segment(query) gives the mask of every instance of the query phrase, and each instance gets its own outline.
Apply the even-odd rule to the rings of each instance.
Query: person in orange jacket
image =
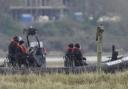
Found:
[[[28,65],[27,60],[28,55],[27,50],[27,49],[24,45],[24,41],[22,40],[20,41],[19,42],[17,52],[17,58],[19,67],[21,67],[22,64],[26,66]]]
[[[11,40],[11,41],[8,47],[8,52],[9,64],[10,62],[12,66],[16,66],[17,61],[16,60],[17,49],[19,41],[18,36],[14,36]]]
[[[85,56],[84,58],[80,48],[80,44],[78,43],[76,43],[74,47],[73,53],[74,55],[75,66],[83,66],[88,64],[85,62],[86,60]]]
[[[65,64],[64,62],[65,67],[73,67],[74,66],[73,53],[74,44],[72,43],[71,42],[68,46],[67,51],[66,49],[65,60]]]

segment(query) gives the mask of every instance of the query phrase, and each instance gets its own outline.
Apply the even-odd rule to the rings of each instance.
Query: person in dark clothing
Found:
[[[70,43],[68,46],[67,51],[66,49],[65,60],[65,64],[64,62],[65,67],[73,67],[74,66],[73,53],[73,47],[74,47],[73,43]]]
[[[86,61],[86,58],[84,56],[83,58],[82,52],[81,52],[79,43],[77,43],[76,42],[75,47],[73,51],[74,56],[75,60],[74,58],[75,62],[75,66],[82,66],[86,65],[86,62],[85,63],[84,60]]]
[[[13,37],[13,38],[10,43],[8,47],[8,54],[9,62],[12,66],[16,66],[16,52],[18,44],[19,41],[18,36],[17,36]]]
[[[112,56],[111,61],[113,61],[118,59],[118,51],[115,50],[115,45],[112,45]]]

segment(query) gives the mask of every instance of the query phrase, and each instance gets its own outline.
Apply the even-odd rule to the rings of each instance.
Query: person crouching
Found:
[[[20,41],[19,42],[19,43],[17,51],[17,59],[19,67],[21,67],[21,65],[28,66],[27,59],[27,49],[24,45],[24,41],[22,40]]]

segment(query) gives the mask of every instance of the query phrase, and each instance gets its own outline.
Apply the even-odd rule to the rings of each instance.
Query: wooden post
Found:
[[[101,71],[101,67],[102,53],[102,42],[103,36],[102,35],[104,31],[104,29],[102,25],[101,25],[97,27],[96,39],[97,45],[97,71],[100,72]]]

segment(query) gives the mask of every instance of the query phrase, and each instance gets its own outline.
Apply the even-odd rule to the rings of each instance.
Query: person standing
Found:
[[[117,60],[118,58],[118,51],[116,51],[115,46],[116,45],[112,45],[112,56],[111,61]]]
[[[16,52],[18,45],[19,40],[18,36],[14,36],[11,41],[8,47],[8,52],[9,64],[10,62],[13,67],[16,66],[16,53],[18,52]]]
[[[74,47],[73,52],[74,56],[75,66],[83,66],[87,65],[86,60],[85,56],[84,58],[82,52],[81,53],[81,48],[79,43],[76,43]]]
[[[73,43],[70,43],[68,46],[67,50],[66,51],[65,58],[65,62],[64,63],[65,67],[73,67],[74,65],[73,55],[74,57],[73,53],[73,49],[74,47]]]

